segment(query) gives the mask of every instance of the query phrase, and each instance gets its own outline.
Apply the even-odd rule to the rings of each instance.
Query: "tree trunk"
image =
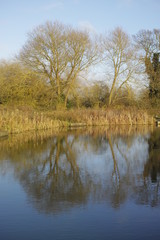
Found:
[[[65,97],[65,100],[64,105],[66,109],[67,106],[67,102],[69,94],[69,88]]]
[[[116,73],[114,79],[110,92],[109,99],[109,107],[111,105],[112,101],[113,92],[116,81],[116,77],[117,79],[116,75]]]

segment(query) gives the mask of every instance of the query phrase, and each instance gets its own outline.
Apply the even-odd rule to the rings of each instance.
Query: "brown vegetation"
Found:
[[[95,126],[112,125],[136,125],[138,124],[151,125],[155,122],[153,122],[153,117],[147,114],[147,112],[142,110],[133,109],[131,108],[132,109],[121,110],[116,109],[92,110],[94,109],[88,110],[90,109],[80,110],[60,111],[56,111],[48,113],[47,115],[51,117],[51,118],[58,119],[62,121],[66,121],[70,123],[70,126],[74,126],[74,123],[79,123],[79,125]]]
[[[57,22],[48,22],[43,25],[36,28],[29,35],[28,40],[15,59],[10,62],[0,62],[0,130],[6,131],[10,133],[14,133],[31,130],[45,129],[51,129],[63,126],[99,126],[124,125],[154,125],[153,116],[160,114],[160,55],[159,51],[160,45],[160,30],[149,31],[145,30],[140,31],[133,39],[119,27],[113,31],[101,37],[94,37],[88,33]],[[101,77],[103,72],[103,77],[98,79],[94,78],[95,69],[98,70]],[[92,80],[88,74],[90,69],[92,74]]]
[[[24,111],[17,109],[12,110],[7,108],[2,108],[4,109],[0,109],[0,129],[7,131],[9,133],[18,133],[26,131],[39,130],[44,130],[51,129],[59,127],[65,126],[68,124],[62,121],[52,119],[46,116],[44,113],[36,112],[32,110]]]
[[[67,127],[90,126],[101,126],[124,125],[153,125],[154,123],[153,117],[147,114],[147,112],[140,110],[138,111],[133,109],[123,110],[116,110],[111,109],[103,110],[81,110],[59,111],[41,112],[37,112],[32,109],[28,109],[26,108],[22,109],[18,109],[0,108],[0,129],[1,129],[10,133],[18,133],[26,131],[37,130],[42,130],[53,129],[63,127]]]

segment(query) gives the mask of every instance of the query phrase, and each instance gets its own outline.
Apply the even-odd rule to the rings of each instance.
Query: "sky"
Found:
[[[27,34],[37,26],[43,24],[47,21],[57,21],[77,27],[82,29],[86,28],[98,34],[108,31],[112,31],[115,27],[121,26],[128,34],[135,34],[142,29],[149,29],[160,28],[160,0],[0,0],[0,59],[11,59],[18,53],[27,40]]]

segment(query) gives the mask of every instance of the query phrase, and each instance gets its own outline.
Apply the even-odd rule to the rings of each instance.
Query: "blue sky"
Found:
[[[98,33],[101,33],[112,30],[117,26],[121,26],[124,30],[130,34],[134,34],[141,29],[147,29],[160,28],[160,0],[0,0],[0,59],[6,58],[9,59],[13,57],[20,49],[27,40],[27,33],[35,27],[48,21],[53,21],[57,20],[63,23],[72,25],[76,27],[84,28],[85,27]]]

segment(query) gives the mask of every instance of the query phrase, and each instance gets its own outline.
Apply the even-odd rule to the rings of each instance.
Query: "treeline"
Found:
[[[94,36],[89,32],[80,30],[57,22],[49,22],[39,26],[28,34],[28,39],[26,43],[14,59],[10,61],[1,61],[0,66],[0,104],[30,105],[34,107],[39,107],[45,109],[87,108],[102,108],[108,106],[135,106],[141,108],[158,108],[160,101],[160,30],[141,30],[134,36],[130,36],[120,28],[113,29],[113,31],[102,36]],[[97,70],[100,77],[99,82],[93,77]],[[90,77],[92,72],[92,78]]]

